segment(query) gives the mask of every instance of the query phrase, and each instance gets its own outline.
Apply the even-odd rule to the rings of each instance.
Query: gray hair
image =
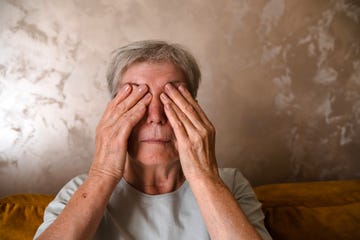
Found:
[[[173,64],[181,70],[185,76],[188,89],[194,98],[196,97],[201,75],[197,62],[190,52],[186,50],[180,44],[171,44],[164,41],[148,40],[142,41],[134,42],[117,49],[112,52],[112,59],[108,68],[107,75],[108,88],[113,98],[116,95],[119,84],[121,81],[122,74],[135,62],[168,62]]]

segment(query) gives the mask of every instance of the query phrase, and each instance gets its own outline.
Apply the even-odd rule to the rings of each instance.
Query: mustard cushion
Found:
[[[299,183],[275,184],[260,186],[254,189],[260,201],[262,202],[265,215],[265,225],[275,240],[292,240],[303,239],[310,240],[314,239],[321,240],[341,239],[345,240],[350,239],[360,239],[360,180],[349,180],[345,181],[335,181],[321,182]],[[32,239],[38,227],[42,222],[45,208],[54,197],[50,195],[26,194],[22,194],[5,197],[0,200],[0,240]]]
[[[275,184],[260,186],[254,189],[260,202],[262,202],[265,215],[265,225],[275,240],[287,240],[308,239],[325,240],[338,239],[347,240],[360,239],[360,180],[344,180],[340,181],[330,181],[298,183]]]
[[[0,239],[3,240],[21,240],[32,239],[39,225],[42,223],[44,211],[49,202],[55,197],[50,195],[32,194],[20,194],[1,198],[0,201]]]

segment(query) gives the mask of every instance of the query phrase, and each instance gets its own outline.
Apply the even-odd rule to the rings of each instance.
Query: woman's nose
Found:
[[[156,124],[164,124],[167,122],[167,118],[164,111],[164,107],[161,101],[160,100],[159,96],[153,96],[153,97],[148,107],[147,114],[147,123]]]

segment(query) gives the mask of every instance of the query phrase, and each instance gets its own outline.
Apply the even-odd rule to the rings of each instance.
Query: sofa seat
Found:
[[[255,191],[259,200],[264,205],[262,206],[265,216],[265,225],[274,239],[281,240],[333,240],[351,240],[360,239],[360,180],[341,180],[337,181],[323,181],[317,182],[295,183],[273,184],[256,187]]]
[[[31,194],[21,194],[17,195],[13,195],[5,197],[0,199],[0,240],[23,240],[32,239],[39,225],[42,223],[44,211],[49,202],[55,197],[51,195]]]
[[[275,240],[295,240],[299,239],[304,240],[339,240],[349,240],[360,239],[360,180],[345,180],[341,181],[333,181],[277,184],[272,184],[255,187],[254,190],[262,204],[263,210],[265,214],[265,225]],[[51,195],[27,194],[21,194],[0,198],[0,240],[23,240],[32,239],[38,227],[43,220],[43,214],[48,203],[55,197]]]

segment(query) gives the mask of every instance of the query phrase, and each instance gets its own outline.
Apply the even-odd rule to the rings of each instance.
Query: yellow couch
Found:
[[[0,199],[0,240],[21,240],[32,239],[39,225],[42,223],[44,210],[48,204],[54,197],[50,195],[30,194],[21,194],[4,197]]]
[[[360,180],[345,180],[341,181],[331,181],[315,182],[297,183],[275,184],[260,186],[254,189],[259,199],[262,203],[265,216],[265,225],[274,239],[303,240],[351,240],[360,239]]]
[[[348,240],[360,239],[360,180],[346,180],[342,181],[311,182],[303,183],[297,183],[275,184],[259,186],[254,189],[259,199],[263,204],[263,210],[266,216],[265,221],[266,226],[275,240],[295,240],[299,239],[306,240],[320,240],[324,239],[328,240],[335,239]],[[24,194],[5,197],[0,200],[0,240],[22,240],[31,239],[42,220],[44,210],[47,205],[54,197],[50,195]]]

